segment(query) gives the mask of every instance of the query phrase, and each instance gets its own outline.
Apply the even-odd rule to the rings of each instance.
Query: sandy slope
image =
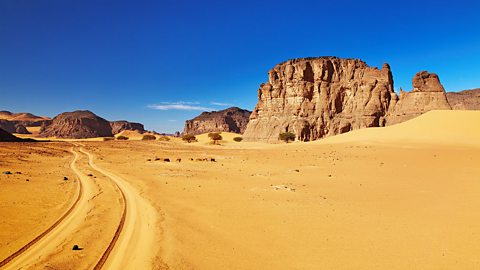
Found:
[[[411,120],[385,128],[372,128],[357,130],[336,136],[330,137],[316,143],[333,143],[356,142],[364,141],[365,142],[397,142],[398,144],[414,142],[434,144],[468,145],[475,146],[479,146],[480,136],[480,111],[431,111]]]

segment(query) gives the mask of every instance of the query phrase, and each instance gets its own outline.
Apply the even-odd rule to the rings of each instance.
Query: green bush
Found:
[[[196,137],[194,135],[190,134],[185,134],[182,136],[182,140],[187,142],[190,143],[196,141]]]
[[[116,138],[118,140],[129,140],[129,137],[121,135]]]
[[[294,141],[296,137],[294,133],[290,132],[284,132],[279,135],[279,140],[285,141],[287,143],[290,141]]]
[[[244,139],[241,137],[235,137],[232,139],[236,142],[240,142]]]
[[[147,134],[145,135],[143,135],[142,140],[156,140],[156,136],[155,135]]]

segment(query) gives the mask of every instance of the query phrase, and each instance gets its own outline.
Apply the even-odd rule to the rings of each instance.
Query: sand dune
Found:
[[[474,145],[478,145],[480,141],[480,111],[431,111],[411,120],[402,123],[387,127],[379,128],[371,128],[356,130],[343,134],[331,137],[318,141],[318,143],[326,143],[365,142],[392,142],[397,141],[402,143],[411,142],[434,144]]]

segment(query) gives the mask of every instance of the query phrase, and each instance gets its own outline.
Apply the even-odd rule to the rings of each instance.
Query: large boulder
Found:
[[[227,109],[219,111],[208,112],[204,112],[198,116],[190,120],[186,120],[185,127],[183,133],[186,134],[192,134],[194,135],[211,132],[224,132],[243,133],[245,130],[248,123],[251,112],[247,110],[241,109],[237,107],[232,107]]]

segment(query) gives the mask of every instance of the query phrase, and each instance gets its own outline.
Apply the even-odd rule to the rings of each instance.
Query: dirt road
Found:
[[[72,200],[72,204],[60,218],[36,237],[17,251],[0,262],[0,267],[6,269],[34,269],[39,267],[54,266],[57,262],[59,267],[66,265],[81,269],[151,269],[154,255],[154,227],[156,220],[156,214],[153,207],[134,189],[120,177],[106,170],[99,167],[94,163],[95,157],[77,144],[70,150],[74,156],[69,166],[79,180],[79,187],[76,199]],[[91,239],[87,250],[81,250],[86,254],[71,252],[71,245],[72,239],[79,239],[80,235],[94,235],[103,231],[109,231],[113,233]],[[103,222],[99,217],[111,220],[104,212],[105,207],[112,209],[117,217],[120,212],[122,217],[118,221]],[[117,192],[110,191],[109,196],[111,202],[119,205],[95,205],[101,202],[98,198],[108,193],[108,185]],[[105,176],[93,179],[91,174],[85,175],[86,171],[97,172]],[[88,162],[79,162],[83,155],[88,158]],[[103,226],[113,227],[107,230]]]
[[[88,156],[89,160],[89,164],[92,168],[106,176],[116,183],[123,193],[125,197],[127,206],[127,212],[125,222],[120,236],[104,264],[103,269],[151,269],[154,257],[155,245],[155,233],[156,213],[154,208],[127,182],[115,174],[97,166],[94,162],[94,156],[83,149],[79,150]]]

